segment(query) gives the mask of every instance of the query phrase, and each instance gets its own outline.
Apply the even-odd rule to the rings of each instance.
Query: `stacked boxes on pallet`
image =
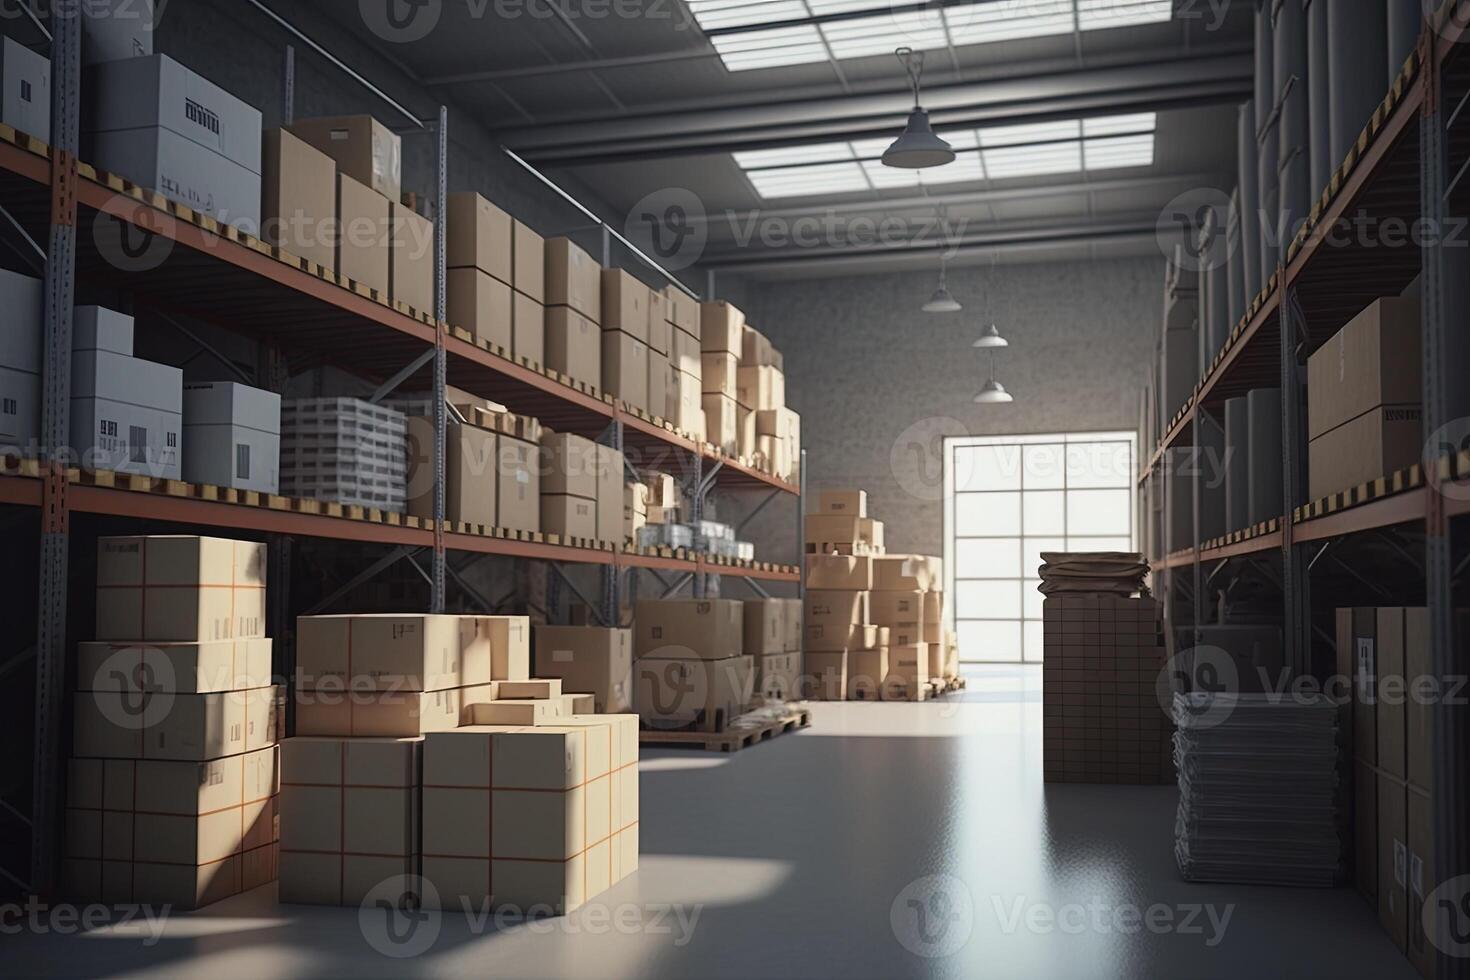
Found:
[[[869,623],[869,603],[873,577],[871,557],[863,555],[808,555],[807,559],[805,607],[805,658],[810,688],[808,695],[818,700],[878,700],[883,694],[889,674],[889,630]]]
[[[407,487],[406,418],[402,412],[352,397],[287,400],[282,407],[281,486],[287,496],[400,512],[405,510]]]
[[[545,242],[537,233],[476,193],[456,193],[449,196],[447,215],[447,316],[451,324],[469,331],[475,339],[514,358],[539,364],[545,361]]]
[[[1423,976],[1433,975],[1435,948],[1428,935],[1433,923],[1423,917],[1425,901],[1436,887],[1433,864],[1431,715],[1435,701],[1449,693],[1448,685],[1435,677],[1430,661],[1429,618],[1424,607],[1365,607],[1336,609],[1338,687],[1350,687],[1350,696],[1341,699],[1338,726],[1342,808],[1352,813],[1355,877],[1359,891],[1377,911],[1381,923]],[[1469,625],[1462,613],[1461,630]]]
[[[955,676],[947,657],[952,646],[943,635],[943,576],[940,559],[911,555],[873,556],[873,590],[870,595],[870,613],[873,623],[890,629],[889,674],[892,696],[918,700],[918,694],[931,680]]]
[[[705,418],[706,439],[730,455],[749,460],[754,465],[782,478],[796,479],[800,453],[800,417],[786,407],[784,359],[765,336],[746,322],[744,313],[729,303],[714,302],[701,305],[702,404]]]
[[[786,702],[797,697],[802,669],[801,641],[803,604],[801,600],[780,598],[744,600],[744,650],[751,658],[755,674],[753,688],[758,700]]]
[[[547,367],[564,375],[571,381],[599,390],[603,383],[602,346],[600,324],[602,318],[601,269],[592,257],[568,238],[554,238],[545,241],[545,363]]]
[[[602,347],[602,388],[632,408],[648,411],[650,363],[650,314],[654,293],[629,272],[619,269],[602,269],[601,273]],[[660,388],[659,402],[662,407],[664,389]]]
[[[271,641],[264,636],[266,561],[264,545],[222,539],[171,536],[103,538],[98,541],[97,641],[79,644],[72,757],[68,771],[65,852],[65,886],[76,899],[89,902],[166,904],[195,909],[276,878],[277,743],[283,719],[280,688],[272,685]]]
[[[451,407],[458,417],[446,428],[445,497],[444,520],[516,531],[535,532],[541,530],[541,442],[544,431],[536,418],[511,414],[504,407],[452,388],[448,392]],[[413,394],[394,400],[393,406],[407,413],[408,489],[408,513],[423,520],[432,520],[434,504],[433,485],[434,433],[431,395]]]
[[[1156,688],[1166,664],[1160,605],[1152,598],[1093,593],[1050,594],[1043,602],[1044,655],[1043,691],[1044,780],[1052,782],[1156,784],[1170,781],[1170,721]]]
[[[666,396],[667,418],[677,429],[688,434],[698,442],[706,439],[702,400],[701,323],[700,304],[681,289],[671,285],[664,292],[660,307],[670,328],[669,371],[666,378],[667,390]]]
[[[805,515],[805,549],[807,554],[847,554],[868,555],[885,553],[884,523],[868,516],[866,490],[824,490],[819,492],[817,512]]]
[[[672,728],[697,727],[706,731],[721,731],[751,703],[754,687],[754,658],[745,654],[745,615],[741,601],[724,599],[640,600],[635,608],[635,700],[640,718],[647,727]]]

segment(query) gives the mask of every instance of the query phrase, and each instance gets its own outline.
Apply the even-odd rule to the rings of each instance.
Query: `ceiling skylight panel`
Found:
[[[733,154],[737,164],[745,169],[765,168],[845,160],[851,157],[850,143],[834,142],[758,150],[738,151]]]
[[[1081,142],[1035,145],[982,150],[985,170],[990,179],[1005,179],[1055,174],[1080,172],[1082,168]]]
[[[807,15],[805,5],[799,0],[685,0],[698,25],[707,30],[764,25],[783,21],[804,19]]]
[[[750,171],[746,174],[762,198],[809,196],[864,191],[870,188],[860,164],[853,162],[841,162],[831,164]]]
[[[1152,133],[1132,136],[1111,137],[1087,140],[1084,145],[1084,155],[1085,169],[1089,171],[1127,167],[1151,166],[1154,162],[1155,138]]]
[[[945,9],[945,18],[955,45],[978,44],[1072,33],[1075,26],[1073,0],[989,0],[989,2],[959,5]]]
[[[1137,113],[1109,116],[1093,117],[1083,121],[1083,135],[1087,137],[1125,134],[1152,133],[1156,128],[1156,113]]]
[[[735,71],[829,61],[826,48],[815,26],[799,26],[795,27],[717,35],[711,38],[711,42],[719,53],[727,69]]]
[[[1078,0],[1079,27],[1083,30],[1095,30],[1167,22],[1172,19],[1172,0]]]
[[[1033,123],[984,128],[979,131],[980,145],[984,147],[999,147],[1073,139],[1077,139],[1081,134],[1080,121],[1074,119],[1040,123]]]
[[[825,23],[820,28],[835,58],[842,59],[893,53],[894,47],[902,45],[921,50],[942,49],[947,43],[943,22],[938,11],[903,12]]]
[[[807,4],[810,8],[812,15],[818,17],[831,14],[848,13],[865,10],[881,11],[886,12],[894,6],[893,0],[808,0]]]

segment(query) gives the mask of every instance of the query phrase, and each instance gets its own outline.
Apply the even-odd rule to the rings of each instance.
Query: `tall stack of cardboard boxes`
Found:
[[[447,213],[447,312],[450,323],[470,332],[477,341],[516,360],[539,364],[545,360],[545,241],[530,228],[478,194],[466,192],[450,194]]]
[[[871,623],[869,613],[873,574],[872,557],[864,555],[819,554],[807,556],[804,616],[804,651],[808,690],[803,693],[820,700],[879,700],[883,695],[889,677],[890,631]]]
[[[786,407],[784,359],[765,336],[746,322],[744,313],[728,302],[708,302],[700,306],[702,405],[705,418],[706,440],[730,455],[738,457],[781,478],[796,479],[799,460],[800,428],[798,415]]]
[[[642,600],[635,607],[635,704],[645,726],[655,728],[681,728],[693,726],[706,731],[721,731],[750,704],[754,690],[754,658],[746,653],[745,615],[741,601],[724,599],[691,599],[687,600]]]
[[[262,544],[208,537],[104,537],[98,541],[96,641],[79,644],[72,755],[68,767],[64,873],[70,896],[84,902],[168,904],[185,909],[200,907],[275,879],[277,859],[277,743],[283,715],[279,688],[273,685],[271,640],[264,635],[266,555]]]
[[[670,286],[665,289],[661,306],[670,328],[669,372],[667,378],[667,419],[679,430],[702,442],[706,439],[702,399],[701,310],[699,302],[677,287]]]
[[[602,291],[601,268],[591,256],[568,238],[552,238],[544,242],[545,337],[545,366],[567,377],[571,383],[594,389],[601,389],[603,384],[603,350],[600,326],[602,315]]]
[[[888,675],[892,696],[915,700],[931,679],[954,677],[958,670],[947,661],[953,646],[945,640],[943,622],[943,577],[939,559],[913,555],[873,556],[873,590],[870,596],[870,615],[875,624],[888,628],[890,636]]]
[[[799,696],[802,667],[801,642],[803,603],[799,600],[780,598],[744,600],[744,650],[751,658],[754,671],[753,689],[758,701],[788,701]]]
[[[1353,866],[1358,889],[1377,911],[1381,923],[1423,976],[1432,976],[1436,949],[1429,937],[1433,922],[1423,916],[1425,900],[1435,889],[1433,856],[1431,718],[1436,700],[1451,693],[1431,670],[1428,612],[1424,607],[1338,608],[1336,611],[1338,681],[1349,688],[1339,713],[1341,784],[1345,789],[1344,809],[1353,812]]]
[[[649,353],[650,315],[653,292],[624,269],[602,269],[601,273],[602,343],[602,388],[633,408],[648,411],[650,357]]]

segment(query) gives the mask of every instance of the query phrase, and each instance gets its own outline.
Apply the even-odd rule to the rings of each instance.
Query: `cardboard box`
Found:
[[[182,370],[173,367],[101,350],[75,350],[72,357],[71,444],[80,454],[82,468],[109,470],[176,480],[181,478],[180,439],[182,424]]]
[[[561,678],[563,690],[591,693],[598,714],[625,712],[632,709],[632,682],[633,636],[631,630],[581,626],[538,626],[535,631],[535,653],[537,674]]]
[[[738,361],[734,355],[727,353],[708,353],[700,355],[700,374],[703,394],[720,394],[732,398],[736,396],[738,388]]]
[[[261,213],[262,133],[261,112],[165,55],[153,55],[93,64],[84,79],[86,133],[82,136],[85,150],[96,165],[199,212],[252,233],[259,230]]]
[[[869,620],[869,591],[815,590],[809,589],[805,597],[805,620],[808,626],[816,625],[845,626],[867,624]]]
[[[744,712],[754,693],[754,665],[751,656],[738,656],[721,659],[685,659],[645,656],[640,653],[635,669],[637,687],[635,699],[640,717],[647,727],[680,727],[691,724],[699,725],[710,731],[723,731],[730,721]]]
[[[786,627],[787,599],[769,599],[744,600],[743,652],[759,657],[786,652],[787,631]]]
[[[790,409],[782,407],[768,410],[757,410],[756,415],[757,435],[770,436],[783,440],[793,440],[799,433],[799,415]]]
[[[825,514],[809,514],[804,518],[806,539],[808,545],[874,548],[882,548],[881,523],[870,518]]]
[[[672,332],[669,352],[671,364],[680,370],[702,380],[703,364],[699,341],[694,337],[677,329]]]
[[[402,204],[392,203],[390,213],[392,239],[390,273],[390,297],[395,302],[403,303],[420,313],[435,315],[435,273],[436,235],[434,223]]]
[[[524,358],[538,365],[545,363],[546,310],[540,302],[517,290],[512,294],[512,338],[511,351],[517,360]]]
[[[743,365],[738,368],[736,397],[738,402],[749,410],[774,410],[785,406],[785,375],[773,367]]]
[[[649,415],[658,419],[665,419],[670,416],[669,381],[671,368],[665,353],[660,353],[650,345],[647,349],[647,394],[645,408]],[[677,386],[674,386],[674,404],[677,405]]]
[[[702,394],[701,403],[704,415],[706,439],[728,454],[733,455],[738,453],[739,434],[736,401],[726,394]]]
[[[600,389],[602,385],[602,339],[600,329],[596,323],[567,306],[550,306],[545,309],[545,366],[566,375],[574,381]]]
[[[940,629],[945,621],[944,592],[936,590],[931,590],[925,594],[923,621],[929,629],[925,630],[933,637],[938,637]]]
[[[884,695],[896,700],[918,700],[922,689],[929,679],[928,671],[929,655],[928,643],[894,644],[889,649],[889,670],[887,688]]]
[[[545,303],[549,306],[569,306],[596,324],[600,324],[602,317],[601,288],[601,268],[591,256],[567,238],[553,238],[545,240]]]
[[[504,529],[531,531],[540,531],[540,477],[539,446],[502,434],[498,438],[499,478],[497,489],[497,526]]]
[[[516,681],[529,679],[531,638],[529,619],[524,616],[481,616],[475,618],[487,633],[490,641],[490,675],[493,681]]]
[[[338,230],[336,163],[331,158],[284,129],[270,129],[263,134],[263,195],[261,239],[335,273]]]
[[[389,293],[391,261],[391,203],[369,187],[345,174],[337,176],[337,192],[336,207],[341,230],[336,240],[336,268],[339,275],[377,290],[385,297]]]
[[[513,310],[513,295],[511,287],[475,267],[451,268],[446,273],[447,295],[446,309],[449,323],[469,331],[477,338],[510,352],[514,347]]]
[[[1423,431],[1422,410],[1418,405],[1394,405],[1375,408],[1309,442],[1309,494],[1314,499],[1368,483],[1420,462],[1423,449]]]
[[[341,737],[413,737],[434,731],[451,730],[471,721],[473,705],[494,700],[499,692],[493,683],[460,688],[422,692],[401,690],[373,691],[355,689],[334,691],[330,685],[314,690],[298,690],[296,698],[296,734],[306,736]]]
[[[541,481],[542,496],[551,494],[570,495],[595,500],[598,496],[598,477],[599,473],[598,444],[578,434],[543,432],[541,443],[545,463]]]
[[[774,347],[766,336],[747,323],[742,331],[742,349],[740,359],[745,366],[760,366],[781,367]]]
[[[642,340],[620,330],[604,330],[601,338],[602,360],[602,389],[636,408],[645,409],[648,401],[649,367],[648,348]]]
[[[105,641],[197,642],[263,636],[266,581],[266,553],[264,544],[195,536],[101,537],[98,542],[96,638]]]
[[[869,593],[871,622],[890,628],[893,643],[900,645],[918,644],[930,642],[926,635],[924,610],[925,592],[874,591]]]
[[[635,607],[635,653],[638,658],[648,657],[723,660],[740,656],[743,652],[744,615],[741,601],[722,599],[685,600],[640,600]]]
[[[0,435],[8,444],[23,447],[39,439],[42,308],[42,282],[35,278],[0,269],[0,300],[13,326],[0,332]]]
[[[271,494],[279,492],[280,396],[275,393],[232,382],[209,382],[185,385],[183,389],[183,439],[181,472],[186,481]]]
[[[924,591],[942,586],[942,575],[937,582],[932,573],[932,568],[928,560],[921,556],[903,555],[884,555],[873,557],[873,589],[887,591]]]
[[[743,348],[744,313],[728,302],[703,302],[700,307],[700,328],[701,350],[706,353],[727,353],[738,358]]]
[[[596,488],[597,508],[597,537],[603,541],[620,543],[630,535],[623,512],[624,483],[626,470],[624,453],[599,443],[595,446],[597,467]]]
[[[1406,950],[1408,943],[1408,883],[1409,873],[1407,793],[1404,783],[1380,772],[1377,778],[1378,810],[1376,819],[1378,878],[1377,905],[1379,920],[1400,950]]]
[[[279,902],[358,906],[387,879],[420,874],[420,784],[423,779],[423,739],[295,737],[281,745],[281,822]]]
[[[651,291],[649,295],[650,300],[649,317],[649,331],[648,342],[650,349],[658,352],[668,359],[673,356],[673,335],[676,331],[672,324],[665,318],[664,311],[666,301],[662,293]]]
[[[1372,908],[1377,909],[1380,889],[1378,847],[1379,837],[1377,823],[1378,798],[1377,791],[1377,776],[1371,765],[1355,761],[1352,768],[1354,864],[1355,880],[1358,891],[1366,898]]]
[[[1405,675],[1405,610],[1398,606],[1377,609],[1376,640],[1376,660],[1373,677],[1376,744],[1376,764],[1381,773],[1400,781],[1406,780],[1406,701],[1408,697]]]
[[[783,652],[753,658],[756,667],[755,690],[758,700],[785,702],[802,697],[800,690],[801,652]]]
[[[700,377],[680,371],[677,378],[678,390],[677,410],[671,409],[672,421],[681,431],[693,434],[699,441],[705,438],[705,428]]]
[[[77,692],[73,697],[73,752],[78,757],[169,760],[204,762],[257,750],[275,744],[277,689],[268,687],[250,690],[196,694],[174,694],[149,690],[141,696],[132,691],[101,691]]]
[[[69,857],[151,862],[170,861],[193,865],[204,864],[276,841],[276,800],[279,790],[278,747],[271,746],[248,753],[204,762],[74,758],[68,761],[66,851]]]
[[[847,699],[875,701],[882,699],[889,672],[889,652],[886,647],[872,650],[855,650],[848,653],[848,664]]]
[[[544,304],[546,295],[545,284],[546,258],[545,239],[517,219],[513,222],[512,241],[512,284],[518,293],[540,304]]]
[[[858,624],[812,623],[808,622],[805,626],[803,648],[806,653],[819,652],[826,653],[878,648],[889,646],[889,633],[887,628],[873,625]]]
[[[646,345],[649,341],[650,291],[643,283],[627,271],[620,269],[602,269],[601,274],[601,327],[605,330],[619,330],[635,338]]]
[[[446,264],[449,269],[477,269],[507,287],[512,287],[514,280],[514,223],[509,214],[476,192],[457,192],[449,195],[447,204],[446,251]]]
[[[598,535],[597,502],[595,498],[587,498],[564,494],[553,494],[543,493],[540,499],[541,529],[543,533],[560,535],[565,538],[596,539]]]
[[[783,651],[788,652],[801,652],[804,630],[804,601],[800,599],[783,599],[778,601],[784,605],[783,626]]]
[[[1308,438],[1313,440],[1377,407],[1389,405],[1418,406],[1422,398],[1422,382],[1420,306],[1418,298],[1380,298],[1367,307],[1308,358]]]
[[[815,554],[806,556],[806,584],[808,589],[868,591],[875,586],[874,559],[869,556]]]
[[[153,35],[155,23],[154,0],[90,0],[79,7],[82,17],[82,65],[87,66],[124,59],[146,57],[153,54]]]
[[[467,422],[447,425],[444,494],[444,520],[494,527],[498,521],[496,468],[499,442],[496,433]],[[408,514],[432,521],[434,504],[433,475],[434,426],[432,419],[420,415],[408,418],[408,442],[410,457],[407,508]]]
[[[416,692],[446,690],[490,682],[492,640],[480,617],[445,615],[353,614],[299,617],[297,621],[297,687],[303,690]]]
[[[867,492],[863,490],[828,489],[819,491],[817,515],[839,515],[848,517],[867,518]]]
[[[846,699],[848,688],[848,653],[840,651],[834,652],[816,652],[808,651],[804,654],[805,670],[801,680],[801,695],[808,699],[838,701]]]
[[[402,159],[401,138],[386,125],[367,115],[299,119],[289,127],[293,134],[332,158],[342,174],[369,188],[391,202],[399,202],[402,195]]]
[[[701,315],[700,304],[694,297],[677,286],[671,284],[664,289],[666,318],[679,330],[698,341],[701,330]]]
[[[268,687],[272,684],[272,642],[270,638],[259,637],[196,643],[129,643],[81,642],[77,650],[76,685],[77,691],[101,691],[139,694],[148,691],[164,694],[197,694],[247,690]]]

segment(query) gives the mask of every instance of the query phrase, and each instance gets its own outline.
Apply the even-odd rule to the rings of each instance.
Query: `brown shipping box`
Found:
[[[871,590],[875,586],[874,567],[874,558],[866,556],[830,555],[807,555],[806,560],[806,584],[808,589],[833,589],[863,591]]]
[[[728,395],[707,393],[702,395],[701,401],[706,427],[706,439],[728,454],[736,454],[738,450],[739,433],[736,401]]]
[[[1313,440],[1374,408],[1386,405],[1417,405],[1422,397],[1422,377],[1419,300],[1408,298],[1382,298],[1372,303],[1308,358],[1308,438]]]
[[[646,344],[637,338],[620,330],[607,330],[602,333],[602,389],[636,408],[646,409],[648,390],[648,350]]]
[[[545,304],[545,239],[519,220],[513,223],[512,242],[512,284],[516,292],[540,304]]]
[[[737,656],[723,659],[667,659],[659,657],[640,657],[635,665],[636,689],[635,699],[640,717],[650,727],[687,725],[692,722],[701,722],[708,730],[722,730],[727,722],[745,711],[754,694],[754,664],[751,656]]]
[[[650,290],[643,283],[631,274],[621,269],[602,269],[601,274],[601,301],[602,315],[600,325],[605,330],[620,330],[645,344],[649,342]]]
[[[147,690],[170,694],[209,693],[244,690],[270,686],[272,681],[272,639],[263,637],[195,643],[130,643],[80,642],[77,649],[76,689],[82,691],[109,691],[139,693]]]
[[[786,397],[784,375],[775,368],[767,366],[751,366],[741,365],[737,373],[737,402],[751,410],[774,410],[784,406]]]
[[[1407,953],[1410,960],[1423,977],[1433,977],[1437,952],[1432,936],[1435,924],[1432,916],[1426,917],[1423,913],[1426,900],[1435,890],[1437,883],[1434,873],[1432,798],[1411,787],[1408,794],[1407,811],[1407,828],[1409,856],[1409,883]]]
[[[804,651],[832,652],[871,649],[889,645],[889,630],[885,627],[860,624],[808,624],[804,627]]]
[[[697,341],[700,336],[701,319],[700,302],[675,285],[669,285],[664,291],[666,317],[672,325]]]
[[[739,456],[748,459],[754,456],[756,449],[756,438],[754,413],[749,409],[736,402],[737,452]]]
[[[262,240],[332,271],[336,270],[337,210],[336,164],[330,157],[282,128],[264,131],[262,152],[263,174]]]
[[[194,642],[263,636],[266,583],[266,554],[264,544],[230,539],[182,535],[99,537],[98,544],[95,640]]]
[[[141,701],[131,692],[77,692],[73,699],[73,753],[79,757],[192,761],[199,762],[233,756],[267,747],[276,741],[279,690],[275,686],[250,690],[187,695],[147,692]],[[132,719],[145,719],[146,728]]]
[[[665,319],[664,310],[666,300],[662,293],[650,292],[649,333],[648,342],[651,349],[663,355],[667,359],[673,355],[673,334],[676,332],[672,324]]]
[[[344,174],[338,174],[336,209],[341,230],[336,239],[336,270],[339,276],[347,278],[379,291],[385,299],[389,293],[391,260],[391,203],[367,186]]]
[[[1353,824],[1355,880],[1358,891],[1369,901],[1371,907],[1377,909],[1380,884],[1378,875],[1377,778],[1375,770],[1368,764],[1358,762],[1353,765]]]
[[[502,434],[498,440],[499,478],[497,490],[497,526],[503,529],[530,531],[540,531],[540,474],[539,447],[515,438]]]
[[[818,514],[829,515],[839,515],[862,518],[867,517],[867,492],[863,490],[832,489],[820,491],[818,497]]]
[[[940,583],[933,580],[930,563],[922,556],[900,555],[885,555],[873,557],[874,579],[873,589],[888,591],[923,591],[939,587]]]
[[[736,396],[738,388],[738,361],[734,354],[718,352],[701,354],[700,373],[703,393],[708,394],[721,394],[732,398]]]
[[[785,652],[787,599],[773,599],[744,600],[744,634],[743,646],[744,652],[761,657]]]
[[[280,902],[357,907],[388,878],[418,875],[420,864],[420,793],[423,739],[298,737],[284,741],[281,750],[281,831],[279,898]]]
[[[1372,409],[1312,440],[1309,444],[1309,493],[1313,500],[1368,483],[1420,462],[1423,449],[1422,408],[1418,404],[1382,406]]]
[[[658,656],[668,658],[721,660],[742,655],[744,620],[742,604],[739,600],[707,599],[703,600],[639,600],[635,610],[635,652],[638,657]]]
[[[632,709],[633,636],[631,630],[581,626],[537,626],[535,630],[535,649],[536,671],[539,676],[561,678],[563,691],[591,693],[598,713],[628,712]]]
[[[449,269],[476,268],[508,287],[513,284],[513,221],[506,211],[472,191],[449,194],[447,209],[448,223],[446,230],[447,248],[447,265]]]
[[[743,346],[744,313],[729,303],[723,302],[707,302],[700,305],[700,336],[703,353],[727,353],[739,359]]]
[[[435,272],[436,236],[434,223],[401,204],[393,203],[391,208],[392,236],[392,253],[390,277],[390,294],[394,302],[406,304],[417,312],[433,315],[435,306]]]
[[[818,700],[840,701],[846,699],[848,688],[848,653],[843,651],[828,652],[818,651],[804,653],[804,668],[798,693],[800,697]]]
[[[368,187],[387,200],[399,202],[402,192],[402,161],[401,138],[386,125],[366,115],[299,120],[288,127],[293,134],[334,159],[341,173]]]
[[[920,691],[928,682],[929,646],[924,643],[911,644],[894,644],[889,649],[889,677],[886,694],[896,700],[918,700]]]
[[[671,410],[671,420],[681,431],[693,434],[697,439],[705,438],[705,428],[703,410],[703,400],[700,376],[679,371],[677,380],[678,388],[678,397],[676,409]]]
[[[747,323],[742,334],[742,349],[740,357],[742,364],[749,366],[764,366],[779,367],[775,349],[767,337]]]
[[[466,422],[448,427],[446,434],[445,485],[445,519],[494,527],[497,519],[497,480],[495,475],[498,441],[497,433]],[[416,416],[408,418],[408,439],[410,467],[408,509],[410,515],[432,520],[434,500],[432,474],[434,427],[432,419]]]
[[[546,359],[545,348],[546,315],[544,306],[537,300],[517,290],[512,295],[511,317],[512,331],[511,350],[516,360],[526,359],[537,365],[544,364]]]
[[[804,600],[797,598],[777,600],[783,604],[784,609],[783,618],[783,652],[801,652],[804,627]]]
[[[590,499],[598,498],[598,445],[591,440],[575,434],[544,431],[541,440],[544,462],[540,487],[542,495],[567,494]]]
[[[596,323],[567,306],[550,306],[545,309],[545,366],[566,375],[574,381],[602,389],[602,350],[601,331]]]
[[[853,516],[822,514],[808,514],[805,519],[806,543],[882,547],[881,523],[872,519]]]
[[[839,626],[869,623],[869,591],[810,590],[805,594],[805,621],[809,627],[817,624]]]
[[[886,647],[873,650],[855,650],[848,653],[848,675],[847,698],[851,700],[865,700],[876,701],[881,699],[883,686],[887,683],[889,668],[889,651]]]
[[[756,671],[755,690],[758,700],[788,701],[800,697],[801,654],[797,652],[783,652],[754,658]]]
[[[492,679],[492,648],[496,642],[481,617],[445,615],[360,614],[298,617],[297,687],[304,690],[397,691],[435,691],[488,683]]]
[[[471,267],[449,268],[446,275],[447,293],[447,317],[451,324],[471,332],[477,339],[509,351],[514,347],[512,287],[479,269]]]
[[[680,330],[675,330],[671,339],[670,361],[681,371],[702,378],[702,355],[699,342],[696,338]]]
[[[473,704],[494,701],[499,691],[495,682],[487,684],[427,692],[372,692],[298,691],[295,734],[331,737],[414,737],[428,732],[450,730],[469,722]]]
[[[591,540],[597,538],[597,503],[595,499],[562,494],[551,494],[543,493],[540,498],[540,513],[541,529],[543,533],[559,535],[565,538],[575,538]]]
[[[545,303],[549,306],[570,306],[596,324],[601,324],[601,268],[589,254],[567,238],[553,238],[545,240]]]
[[[625,456],[623,452],[598,443],[596,447],[596,469],[597,537],[603,541],[621,543],[629,536],[628,524],[624,517]]]

